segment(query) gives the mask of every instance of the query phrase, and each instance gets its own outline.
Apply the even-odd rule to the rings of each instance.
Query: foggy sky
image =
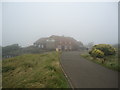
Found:
[[[116,2],[107,2],[99,3],[101,2],[79,3],[40,3],[42,2],[36,3],[35,2],[27,3],[23,2],[19,3],[12,2],[8,3],[9,2],[3,3],[2,4],[2,27],[3,25],[2,32],[2,43],[0,43],[4,46],[16,43],[20,44],[22,46],[26,46],[31,45],[37,40],[42,37],[47,37],[53,35],[58,35],[62,36],[62,35],[66,36],[70,36],[80,41],[84,44],[86,44],[90,42],[94,42],[95,44],[104,43],[110,44],[114,44],[118,43],[118,3]]]

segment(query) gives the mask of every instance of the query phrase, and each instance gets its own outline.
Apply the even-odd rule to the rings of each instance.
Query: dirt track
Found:
[[[104,67],[87,60],[81,57],[80,56],[80,52],[74,51],[70,51],[72,52],[63,52],[61,58],[61,63],[63,67],[63,69],[69,78],[74,88],[117,88],[118,86],[118,72],[110,70]]]

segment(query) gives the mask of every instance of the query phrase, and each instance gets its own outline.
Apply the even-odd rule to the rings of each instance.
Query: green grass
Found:
[[[54,52],[47,52],[49,53],[39,54],[28,54],[7,59],[3,60],[3,71],[2,69],[3,74],[2,74],[3,79],[2,84],[3,82],[3,88],[69,88],[68,82],[67,81],[63,73],[59,64],[59,55],[61,54]]]
[[[118,55],[112,56],[106,56],[105,59],[106,59],[104,63],[102,63],[102,60],[104,59],[95,58],[91,57],[88,53],[81,54],[81,56],[85,58],[86,58],[86,59],[98,64],[99,64],[105,67],[116,71],[120,71],[120,62],[118,62]]]

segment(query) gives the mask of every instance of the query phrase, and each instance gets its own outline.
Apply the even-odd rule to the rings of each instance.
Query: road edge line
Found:
[[[59,59],[61,69],[64,74],[64,75],[66,78],[71,88],[74,90],[74,88],[70,78],[66,73],[63,68],[63,66],[61,62],[61,53]]]

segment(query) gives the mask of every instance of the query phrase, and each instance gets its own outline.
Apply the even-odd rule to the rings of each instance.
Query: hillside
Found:
[[[3,88],[68,88],[69,86],[63,73],[59,64],[59,54],[55,52],[48,52],[50,53],[38,54],[28,54],[20,56],[3,60]]]

